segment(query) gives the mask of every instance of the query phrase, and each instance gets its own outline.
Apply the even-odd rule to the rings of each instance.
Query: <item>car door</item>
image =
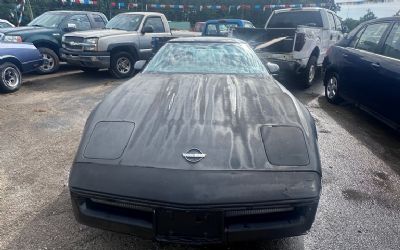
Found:
[[[344,48],[341,56],[343,60],[343,64],[341,65],[342,71],[340,75],[341,80],[345,82],[342,86],[343,95],[363,105],[372,105],[370,97],[374,95],[371,86],[377,79],[375,64],[377,60],[377,54],[381,47],[383,38],[391,24],[390,22],[379,22],[369,24],[359,31],[348,47]]]
[[[337,15],[334,15],[335,25],[335,30],[336,30],[334,38],[335,39],[335,43],[336,43],[342,38],[343,34],[342,31],[343,33],[343,28],[342,23],[340,19]]]
[[[336,31],[336,27],[333,13],[327,12],[328,18],[329,27],[328,36],[328,48],[336,43],[337,41],[338,32]]]
[[[166,33],[166,28],[162,19],[160,16],[148,16],[144,21],[144,22],[141,29],[141,33],[139,34],[140,38],[139,37],[140,49],[141,59],[145,60],[149,58],[151,58],[150,57],[152,53],[152,47],[151,42],[153,37],[161,37],[169,35],[171,33]],[[145,33],[144,30],[148,27],[152,27],[153,31],[153,32],[149,33],[149,32]]]
[[[375,95],[376,104],[375,109],[382,116],[394,122],[399,126],[400,124],[400,113],[399,109],[400,105],[400,23],[396,22],[392,27],[383,45],[381,55],[376,59],[377,68],[373,70],[377,73],[377,81],[374,82],[372,87]]]

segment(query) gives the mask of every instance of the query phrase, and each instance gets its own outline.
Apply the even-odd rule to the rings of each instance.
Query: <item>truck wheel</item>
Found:
[[[111,64],[110,71],[113,76],[120,79],[122,78],[126,78],[132,76],[134,72],[134,65],[136,61],[132,55],[130,53],[122,51],[123,52],[118,52],[112,55],[111,58]]]
[[[100,69],[99,68],[95,68],[85,67],[81,67],[80,69],[85,72],[90,72],[88,73],[92,72],[96,72]]]
[[[328,102],[335,104],[339,104],[342,100],[342,99],[339,94],[339,77],[337,73],[333,72],[327,72],[324,83],[325,87],[325,96]]]
[[[58,71],[60,64],[59,58],[56,53],[52,50],[48,48],[42,47],[38,48],[43,57],[43,65],[38,68],[37,71],[40,74],[50,74],[55,72]]]
[[[303,76],[303,87],[305,88],[309,88],[314,82],[316,78],[317,72],[317,57],[315,56],[311,56],[304,71]]]
[[[21,87],[22,83],[22,77],[21,73],[19,69],[16,65],[12,63],[7,62],[0,65],[0,91],[6,93],[10,93],[16,91]]]

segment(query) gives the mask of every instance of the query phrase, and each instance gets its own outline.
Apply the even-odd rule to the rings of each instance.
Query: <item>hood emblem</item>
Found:
[[[199,150],[200,149],[194,148],[192,149],[191,149],[185,153],[182,154],[182,155],[187,161],[192,163],[196,163],[200,161],[207,156],[203,153]]]

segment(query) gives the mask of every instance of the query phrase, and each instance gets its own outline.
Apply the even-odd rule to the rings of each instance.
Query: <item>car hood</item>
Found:
[[[107,29],[103,29],[101,30],[96,30],[84,31],[68,33],[68,34],[64,36],[74,36],[86,38],[92,37],[96,37],[98,38],[110,36],[125,34],[131,34],[132,32],[125,31],[123,30]]]
[[[251,77],[234,75],[162,74],[161,75],[145,73],[137,76],[120,86],[105,98],[92,113],[87,122],[79,150],[75,161],[108,164],[176,169],[215,170],[238,169],[236,170],[254,169],[261,170],[270,168],[260,133],[261,126],[268,124],[296,126],[303,130],[306,137],[310,137],[309,122],[306,118],[304,107],[284,88],[270,76]],[[191,150],[199,150],[207,156],[195,164],[189,162],[181,155]],[[111,131],[111,135],[102,147],[102,141],[96,139]]]
[[[6,28],[0,29],[0,33],[2,33],[6,35],[18,35],[22,36],[27,35],[32,35],[38,33],[54,32],[59,30],[56,28],[51,28],[39,27],[29,26],[26,26],[22,27]]]

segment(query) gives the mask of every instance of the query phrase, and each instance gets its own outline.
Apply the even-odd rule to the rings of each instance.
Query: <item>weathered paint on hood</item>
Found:
[[[261,125],[269,124],[293,125],[303,129],[309,150],[316,151],[315,139],[308,111],[285,89],[270,76],[251,77],[235,75],[165,74],[140,74],[119,87],[106,97],[89,118],[75,162],[93,162],[117,165],[138,166],[178,169],[206,169],[213,170],[236,169],[253,169],[264,170],[270,168],[265,152],[260,132]],[[83,153],[96,124],[102,121],[127,121],[135,123],[135,128],[121,157],[115,160],[88,159],[84,157]],[[196,164],[189,163],[181,155],[194,148],[199,149],[208,156]],[[316,159],[310,158],[310,165],[318,165]]]
[[[104,37],[118,35],[130,33],[132,33],[133,32],[123,31],[125,30],[107,29],[104,29],[100,30],[96,30],[82,31],[69,33],[64,36],[74,36],[87,38],[91,37],[95,37],[99,38]]]

